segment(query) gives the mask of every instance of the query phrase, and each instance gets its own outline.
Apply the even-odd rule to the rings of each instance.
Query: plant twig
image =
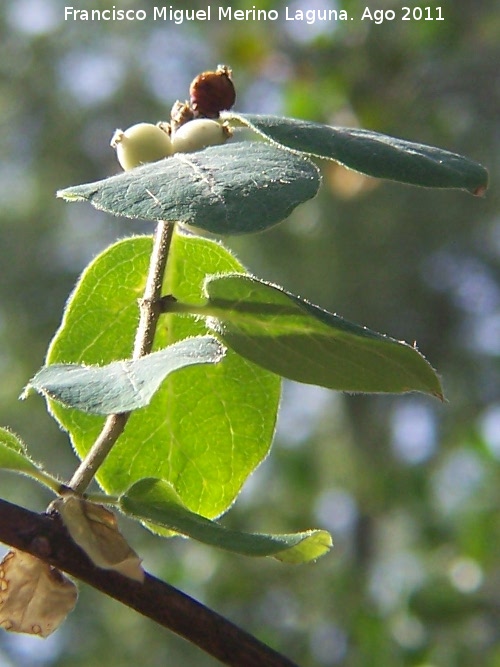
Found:
[[[133,358],[137,359],[151,352],[158,319],[161,312],[159,305],[168,255],[174,229],[174,223],[163,221],[158,221],[156,230],[154,244],[151,256],[147,280],[143,296],[140,302],[140,317],[135,339],[133,353]],[[86,456],[67,485],[77,493],[83,493],[90,483],[124,429],[131,413],[127,412],[108,416],[101,432]]]
[[[68,483],[68,487],[78,493],[83,493],[90,483],[124,429],[131,413],[127,413],[113,414],[108,416],[100,433],[86,456],[81,463]]]
[[[226,665],[233,667],[297,667],[297,665],[223,617],[170,585],[148,574],[143,583],[131,580],[115,572],[97,568],[80,548],[71,540],[58,515],[38,514],[0,499],[0,541],[13,547],[27,552],[101,591],[188,640]]]
[[[174,223],[163,221],[159,221],[157,225],[154,244],[152,252],[147,280],[143,297],[140,303],[140,320],[138,326],[134,345],[133,358],[137,359],[151,352],[158,319],[161,312],[159,305],[167,260],[174,229]]]

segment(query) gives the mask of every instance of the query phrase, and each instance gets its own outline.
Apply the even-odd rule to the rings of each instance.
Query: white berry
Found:
[[[222,125],[216,121],[208,119],[194,119],[182,125],[175,132],[172,137],[172,145],[175,153],[179,152],[186,153],[197,151],[209,146],[223,144],[231,135],[231,131],[226,125]]]
[[[116,130],[111,141],[111,146],[116,149],[117,159],[124,170],[129,170],[139,165],[156,161],[169,156],[173,154],[173,149],[171,140],[168,134],[160,126],[147,123],[139,123],[132,126],[125,131],[120,130]]]

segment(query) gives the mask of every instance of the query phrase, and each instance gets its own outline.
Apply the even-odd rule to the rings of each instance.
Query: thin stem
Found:
[[[88,453],[75,472],[68,485],[72,490],[78,493],[83,493],[90,483],[124,429],[131,413],[127,413],[113,414],[108,416],[100,433]]]
[[[65,484],[55,477],[49,474],[45,471],[39,468],[35,469],[31,469],[27,474],[31,477],[50,489],[56,494],[60,494],[64,488]]]
[[[154,245],[151,257],[148,275],[144,293],[140,305],[140,320],[138,326],[134,345],[133,358],[137,359],[151,352],[157,323],[161,310],[159,306],[164,276],[170,247],[173,235],[174,223],[163,221],[159,221],[157,225]]]
[[[137,359],[151,352],[158,320],[161,310],[159,306],[164,275],[174,229],[174,223],[159,220],[156,229],[154,244],[151,256],[147,280],[143,296],[140,302],[140,318],[136,333],[133,351],[133,358]],[[87,455],[78,467],[68,485],[72,489],[78,493],[83,493],[87,488],[119,437],[124,430],[131,412],[108,415],[102,430]]]

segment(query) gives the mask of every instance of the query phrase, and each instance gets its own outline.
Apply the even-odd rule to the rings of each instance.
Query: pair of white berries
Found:
[[[117,159],[124,170],[129,170],[139,165],[160,160],[175,153],[187,153],[197,151],[209,146],[223,144],[231,135],[230,128],[214,120],[203,118],[191,120],[180,126],[171,136],[163,124],[138,123],[124,131],[116,130],[111,141],[111,146],[116,149]]]

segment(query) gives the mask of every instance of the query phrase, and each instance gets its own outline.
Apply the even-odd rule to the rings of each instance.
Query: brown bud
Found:
[[[174,104],[171,111],[171,121],[170,126],[173,133],[180,127],[186,123],[194,119],[194,113],[188,102],[180,102],[178,99]]]
[[[219,65],[215,71],[209,71],[199,74],[192,82],[190,86],[190,98],[192,107],[197,117],[218,118],[220,111],[230,109],[234,104],[236,97],[235,89],[231,77],[231,71],[227,66]]]

